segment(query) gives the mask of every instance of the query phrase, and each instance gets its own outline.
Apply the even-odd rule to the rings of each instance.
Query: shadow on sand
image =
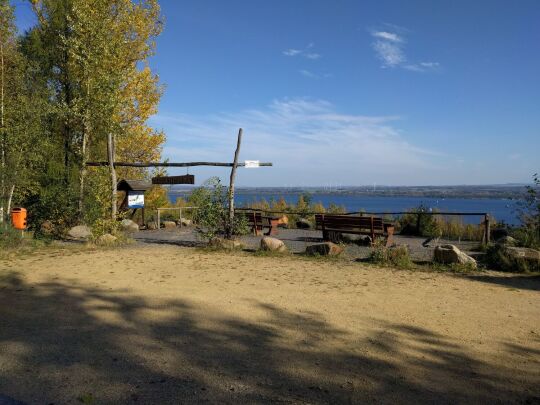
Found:
[[[260,316],[256,321],[232,316],[223,303],[216,303],[223,311],[211,310],[183,300],[147,300],[128,291],[110,291],[99,287],[59,283],[54,280],[38,285],[27,285],[16,272],[0,278],[0,393],[28,403],[172,403],[359,403],[363,402],[404,403],[479,403],[535,401],[534,390],[538,390],[538,363],[531,362],[529,371],[520,373],[473,357],[465,347],[431,331],[403,324],[392,324],[370,320],[371,330],[359,330],[357,334],[335,328],[318,313],[294,313],[260,301],[246,303]],[[531,353],[527,348],[508,346],[509,353],[525,356]]]

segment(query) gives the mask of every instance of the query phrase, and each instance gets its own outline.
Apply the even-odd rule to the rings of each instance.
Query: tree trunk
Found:
[[[79,180],[79,192],[78,207],[78,211],[79,221],[82,222],[84,218],[84,193],[85,179],[87,171],[86,165],[87,157],[86,159],[87,141],[88,136],[85,129],[82,138],[82,145],[81,149],[82,155],[81,164],[82,166],[80,171]]]
[[[234,157],[233,165],[231,171],[229,189],[228,197],[229,201],[229,213],[227,231],[227,237],[231,239],[233,235],[234,213],[234,189],[235,179],[242,138],[243,133],[243,129],[240,127],[238,134],[237,144]]]
[[[0,44],[0,68],[1,72],[0,74],[1,78],[0,101],[0,127],[1,137],[0,141],[1,155],[0,160],[1,158],[0,191],[0,223],[3,223],[5,214],[4,210],[5,196],[5,168],[6,164],[5,159],[5,139],[4,116],[4,49],[3,44]]]
[[[84,216],[84,199],[85,183],[85,179],[87,172],[87,151],[89,148],[90,125],[89,124],[90,119],[89,114],[89,109],[87,106],[84,121],[84,127],[82,136],[81,155],[81,165],[79,183],[79,194],[78,209],[79,221],[83,222]],[[87,80],[86,89],[86,96],[88,101],[90,91],[89,83]]]
[[[116,221],[117,213],[117,181],[115,169],[114,164],[114,155],[115,155],[113,138],[111,133],[108,133],[107,143],[108,157],[110,170],[111,180],[111,219]]]
[[[8,216],[11,210],[11,206],[14,192],[15,188],[15,187],[14,183],[11,187],[8,198],[7,203],[7,210]]]

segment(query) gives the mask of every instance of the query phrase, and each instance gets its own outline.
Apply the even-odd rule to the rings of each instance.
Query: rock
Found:
[[[101,245],[110,245],[114,244],[117,240],[117,237],[113,235],[109,234],[104,234],[99,237],[96,242]]]
[[[81,240],[85,241],[91,238],[92,236],[92,232],[90,228],[85,225],[77,225],[70,229],[67,234],[69,239],[76,240]]]
[[[156,230],[158,229],[157,224],[156,222],[152,221],[147,224],[147,229],[150,230]]]
[[[173,229],[177,227],[177,226],[176,222],[172,221],[163,221],[162,223],[165,229]]]
[[[302,218],[296,221],[296,227],[299,229],[312,229],[313,227],[312,223],[306,219]]]
[[[331,242],[326,242],[320,244],[310,245],[306,247],[305,253],[308,255],[334,256],[337,256],[342,253],[344,249],[338,245]]]
[[[192,225],[192,221],[191,220],[186,218],[182,218],[181,221],[181,225],[187,227],[191,226]]]
[[[288,228],[289,220],[289,219],[286,215],[282,215],[278,220],[278,227],[287,228]]]
[[[510,236],[504,236],[496,240],[496,243],[501,245],[508,246],[516,246],[517,244],[517,240]]]
[[[244,244],[239,241],[240,240],[234,239],[231,240],[229,239],[217,237],[214,237],[209,241],[208,246],[213,248],[229,250],[233,250],[240,249],[244,248]]]
[[[454,263],[459,264],[470,265],[476,268],[477,266],[476,260],[466,254],[453,245],[447,244],[449,245],[440,245],[435,248],[434,253],[434,261],[439,263],[448,264],[452,264]]]
[[[371,244],[371,237],[367,235],[345,234],[341,234],[341,240],[346,243],[352,243],[361,246],[370,246]]]
[[[52,236],[55,230],[54,224],[51,221],[47,220],[41,224],[40,229],[41,233],[46,236]]]
[[[518,247],[508,246],[504,246],[504,250],[508,256],[514,259],[522,259],[528,261],[536,262],[540,262],[540,251],[530,248]]]
[[[504,271],[515,272],[536,272],[540,271],[540,251],[534,249],[505,245],[497,243],[488,247],[486,254],[486,261],[491,268]]]
[[[130,233],[134,233],[139,231],[139,225],[133,221],[129,219],[125,219],[121,221],[121,229],[125,232]]]
[[[284,242],[276,238],[265,236],[267,237],[263,237],[260,243],[260,249],[265,251],[280,252],[282,253],[287,251],[288,250]]]

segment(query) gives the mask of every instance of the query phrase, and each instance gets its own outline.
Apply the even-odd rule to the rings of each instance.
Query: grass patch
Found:
[[[368,262],[379,265],[385,266],[389,266],[401,269],[410,269],[414,267],[414,264],[411,259],[407,246],[400,246],[388,248],[380,244],[373,248],[368,259]]]

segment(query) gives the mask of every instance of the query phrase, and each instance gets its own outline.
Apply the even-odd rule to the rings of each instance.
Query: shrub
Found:
[[[91,227],[93,236],[96,238],[106,234],[110,234],[116,236],[121,234],[121,222],[117,220],[107,219],[97,219]]]
[[[540,247],[540,178],[538,174],[533,174],[533,186],[526,186],[526,194],[524,200],[519,203],[518,213],[522,226],[514,232],[514,237],[524,246],[534,248]]]
[[[194,218],[197,224],[196,230],[199,235],[205,239],[209,240],[217,236],[224,235],[228,233],[232,235],[240,235],[248,233],[247,218],[243,215],[235,215],[232,223],[230,223],[228,209],[226,190],[217,177],[214,177],[205,182],[202,187],[195,189],[191,195],[190,200],[195,206],[199,207],[194,214]]]
[[[413,265],[407,246],[398,246],[390,248],[386,247],[380,243],[377,243],[370,254],[369,261],[376,264],[389,266],[406,269],[411,268]]]
[[[5,249],[11,249],[19,247],[23,245],[24,241],[21,231],[15,229],[10,226],[2,226],[0,229],[0,248]]]
[[[422,204],[420,206],[411,210],[400,218],[399,223],[402,234],[417,235],[427,237],[434,237],[441,236],[442,230],[439,223],[436,219],[435,215],[421,215],[424,213],[428,213],[428,208]]]

